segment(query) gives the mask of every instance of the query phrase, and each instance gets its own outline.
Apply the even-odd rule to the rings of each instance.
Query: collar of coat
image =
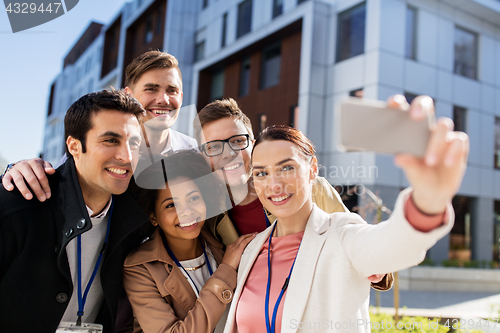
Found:
[[[59,231],[58,237],[58,241],[62,250],[74,238],[92,228],[92,224],[84,201],[77,175],[74,160],[70,156],[65,163],[59,167],[54,175],[49,177],[52,194],[50,201],[54,212]],[[109,236],[107,253],[108,255],[115,250],[119,243],[128,235],[145,226],[149,222],[149,218],[138,206],[129,194],[126,192],[123,194],[114,196],[115,199]]]

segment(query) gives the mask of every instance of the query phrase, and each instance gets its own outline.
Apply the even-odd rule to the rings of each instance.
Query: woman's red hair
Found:
[[[273,141],[284,140],[295,144],[299,149],[303,153],[304,157],[309,158],[315,156],[315,149],[312,143],[301,131],[289,126],[281,125],[275,125],[265,128],[257,139],[254,145],[252,152],[252,157],[255,149],[259,144],[265,141]]]

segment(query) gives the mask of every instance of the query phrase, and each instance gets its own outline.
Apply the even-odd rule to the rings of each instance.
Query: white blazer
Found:
[[[404,205],[412,190],[407,188],[398,197],[393,214],[388,220],[377,225],[369,225],[359,215],[352,213],[339,213],[327,214],[315,205],[310,215],[285,297],[282,321],[282,332],[314,332],[318,331],[371,332],[369,320],[369,301],[370,283],[367,277],[371,275],[397,271],[419,264],[424,258],[427,250],[452,229],[454,218],[453,210],[451,204],[447,207],[447,220],[445,224],[429,232],[419,232],[412,227],[404,216]],[[272,225],[257,236],[247,247],[242,256],[239,268],[237,284],[224,332],[237,332],[235,320],[235,311],[244,285],[253,264],[272,230]]]

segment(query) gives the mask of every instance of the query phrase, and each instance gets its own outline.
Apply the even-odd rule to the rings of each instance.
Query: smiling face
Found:
[[[86,152],[82,153],[82,145],[80,141],[69,136],[67,140],[68,150],[74,158],[78,177],[86,205],[92,201],[102,201],[107,202],[111,194],[122,194],[128,187],[133,168],[138,160],[140,141],[140,128],[138,120],[134,115],[114,110],[101,110],[91,117],[92,128],[86,133]]]
[[[313,156],[311,160],[306,158],[304,155],[294,143],[283,140],[278,140],[274,141],[263,141],[254,148],[252,164],[253,168],[252,172],[254,185],[259,198],[265,208],[275,215],[279,220],[307,218],[312,208],[311,181],[316,178],[317,168],[316,160]]]
[[[144,124],[149,128],[155,130],[162,131],[171,127],[175,122],[178,116],[182,101],[183,94],[182,89],[182,82],[177,68],[157,68],[146,71],[131,87],[126,87],[125,91],[133,95],[142,105],[146,111],[146,115],[143,119]]]
[[[164,233],[169,244],[185,240],[192,240],[198,237],[200,233],[206,218],[206,206],[199,189],[195,182],[186,177],[179,177],[169,181],[166,185],[166,189],[158,190],[158,196],[155,203],[154,218]]]
[[[225,142],[223,152],[219,155],[211,157],[204,156],[221,181],[232,187],[247,186],[251,173],[251,158],[250,153],[253,146],[251,141],[249,145],[246,149],[234,152]],[[240,120],[229,117],[219,119],[204,125],[202,130],[203,134],[201,138],[201,144],[216,140],[224,140],[236,135],[243,134],[248,134],[248,130]]]

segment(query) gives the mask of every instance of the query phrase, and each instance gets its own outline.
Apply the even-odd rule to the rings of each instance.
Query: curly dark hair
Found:
[[[154,213],[156,201],[158,197],[158,190],[165,189],[165,185],[168,181],[181,177],[185,177],[195,182],[199,189],[207,209],[207,218],[220,214],[225,208],[225,198],[224,191],[225,187],[212,172],[202,155],[198,151],[192,150],[181,150],[167,157],[157,156],[153,159],[157,161],[143,171],[139,175],[135,175],[134,183],[131,182],[131,193],[139,205],[149,216]]]

